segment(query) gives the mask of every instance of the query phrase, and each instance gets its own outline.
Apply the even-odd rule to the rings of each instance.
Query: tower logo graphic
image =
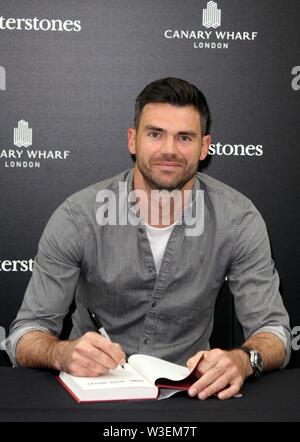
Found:
[[[14,129],[14,145],[18,147],[28,147],[32,145],[32,129],[28,127],[28,122],[24,121],[25,120],[20,120],[18,123],[18,127]]]
[[[203,10],[203,26],[207,28],[216,28],[220,26],[221,24],[221,10],[217,8],[217,3],[213,1],[209,1],[207,4],[207,8]]]

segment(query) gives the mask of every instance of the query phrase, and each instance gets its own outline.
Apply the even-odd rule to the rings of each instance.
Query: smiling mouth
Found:
[[[182,165],[177,163],[167,162],[162,162],[160,163],[155,163],[155,165],[161,168],[170,169],[179,168],[177,167],[182,167]]]

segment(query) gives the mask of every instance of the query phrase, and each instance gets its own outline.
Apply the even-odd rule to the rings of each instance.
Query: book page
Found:
[[[121,387],[138,387],[148,385],[153,385],[142,374],[138,372],[132,367],[127,363],[123,366],[126,368],[117,367],[116,369],[111,369],[107,375],[103,375],[96,377],[83,377],[73,376],[66,373],[61,374],[60,376],[63,381],[66,380],[71,379],[83,390],[100,390],[106,388],[113,389],[117,389]]]
[[[152,356],[140,354],[129,356],[128,363],[133,367],[153,384],[159,378],[167,378],[173,381],[177,381],[181,380],[185,378],[190,374],[190,370],[186,367],[163,360]]]

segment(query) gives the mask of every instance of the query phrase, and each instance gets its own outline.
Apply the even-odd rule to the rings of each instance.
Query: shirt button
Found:
[[[156,305],[156,302],[153,302],[151,306],[153,309]]]
[[[144,338],[144,344],[147,344],[148,343],[148,339],[146,338]]]

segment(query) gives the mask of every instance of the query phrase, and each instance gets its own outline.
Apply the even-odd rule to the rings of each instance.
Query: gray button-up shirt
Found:
[[[129,193],[133,188],[133,168],[110,179],[97,183],[70,196],[53,214],[47,224],[41,237],[32,276],[26,291],[21,308],[5,342],[7,352],[15,365],[15,345],[21,336],[31,330],[45,330],[59,337],[64,319],[75,296],[76,308],[72,318],[73,324],[70,339],[79,337],[94,327],[87,313],[88,305],[96,311],[112,340],[120,343],[128,356],[135,353],[149,354],[184,365],[188,358],[200,350],[208,349],[213,325],[214,306],[219,290],[227,275],[230,289],[234,296],[235,308],[246,338],[261,331],[271,331],[281,338],[286,348],[286,365],[290,352],[290,335],[289,320],[279,292],[279,278],[272,261],[268,237],[264,221],[250,200],[240,193],[224,184],[202,173],[196,173],[192,202],[186,210],[193,210],[196,190],[203,190],[204,206],[201,214],[204,218],[204,230],[199,236],[187,235],[185,218],[175,226],[168,241],[158,275],[143,221],[137,225],[133,222],[123,225],[99,224],[99,191],[107,190],[111,202],[117,202],[118,213],[128,211],[133,221],[136,213],[124,192],[120,192],[119,182],[124,182]]]

